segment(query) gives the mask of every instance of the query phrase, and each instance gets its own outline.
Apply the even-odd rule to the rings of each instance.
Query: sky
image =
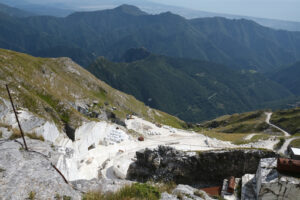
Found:
[[[275,19],[287,20],[292,21],[296,21],[300,22],[300,0],[42,0],[25,0],[29,2],[42,3],[57,3],[55,2],[66,3],[71,5],[75,2],[79,2],[82,4],[89,3],[101,5],[105,2],[124,2],[129,4],[133,4],[138,1],[141,2],[145,1],[152,2],[169,5],[190,8],[196,10],[227,14],[228,14],[257,17]]]
[[[170,5],[174,5],[199,10],[211,12],[240,15],[266,18],[287,20],[294,21],[300,21],[300,0],[150,0],[153,2],[162,3]]]

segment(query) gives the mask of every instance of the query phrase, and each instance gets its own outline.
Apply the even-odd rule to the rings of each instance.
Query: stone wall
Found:
[[[137,161],[131,164],[128,171],[127,178],[131,180],[145,181],[149,180],[170,182],[168,181],[173,181],[179,184],[186,184],[201,187],[222,185],[223,179],[230,176],[241,177],[245,174],[250,173],[255,173],[257,169],[260,159],[262,158],[277,157],[276,153],[270,151],[256,150],[225,150],[198,152],[186,152],[178,151],[170,147],[161,146],[154,150],[145,149],[136,153]]]

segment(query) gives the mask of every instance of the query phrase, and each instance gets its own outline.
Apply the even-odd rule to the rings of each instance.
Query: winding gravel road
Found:
[[[290,134],[286,131],[275,125],[271,123],[270,122],[270,121],[272,114],[271,112],[268,113],[266,113],[267,117],[265,121],[266,123],[282,132],[282,134],[283,132],[285,137],[289,137],[292,135]],[[289,138],[285,140],[284,144],[282,146],[278,151],[278,153],[287,154],[287,150],[288,146],[291,142],[292,141],[296,139],[300,139],[300,137],[292,137],[294,138]]]
[[[287,137],[291,136],[291,134],[290,134],[284,130],[277,126],[271,123],[270,122],[271,117],[273,113],[266,113],[267,117],[265,121],[266,123],[282,132],[283,134],[284,132],[284,136]]]

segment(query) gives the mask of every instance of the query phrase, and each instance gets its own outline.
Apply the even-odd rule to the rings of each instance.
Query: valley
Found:
[[[247,19],[229,19],[221,17],[212,17],[188,19],[170,12],[150,14],[135,6],[124,4],[112,9],[89,11],[69,11],[82,3],[73,1],[75,7],[67,7],[71,1],[59,4],[58,0],[50,4],[24,4],[28,9],[22,10],[17,2],[13,2],[18,8],[0,4],[0,200],[41,199],[66,200],[213,200],[217,199],[240,200],[299,199],[300,143],[300,95],[299,90],[300,32],[270,29]],[[49,15],[40,15],[45,8]]]
[[[125,53],[124,57],[129,57],[132,62],[124,62],[118,63],[109,61],[103,58],[97,59],[94,63],[87,67],[89,71],[99,78],[115,88],[132,95],[151,107],[159,109],[176,116],[183,120],[191,122],[198,122],[215,118],[221,115],[229,114],[263,108],[263,104],[281,99],[286,99],[295,95],[277,83],[270,80],[258,73],[254,73],[250,70],[235,71],[223,65],[197,60],[173,58],[164,56],[152,55],[144,49],[132,49]],[[144,57],[137,57],[147,52]]]

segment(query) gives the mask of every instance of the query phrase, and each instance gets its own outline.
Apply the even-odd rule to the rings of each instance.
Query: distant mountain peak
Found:
[[[138,8],[138,7],[126,4],[123,4],[123,5],[116,7],[114,10],[123,12],[124,13],[137,16],[144,15],[148,15],[146,14],[148,13],[144,12]]]

